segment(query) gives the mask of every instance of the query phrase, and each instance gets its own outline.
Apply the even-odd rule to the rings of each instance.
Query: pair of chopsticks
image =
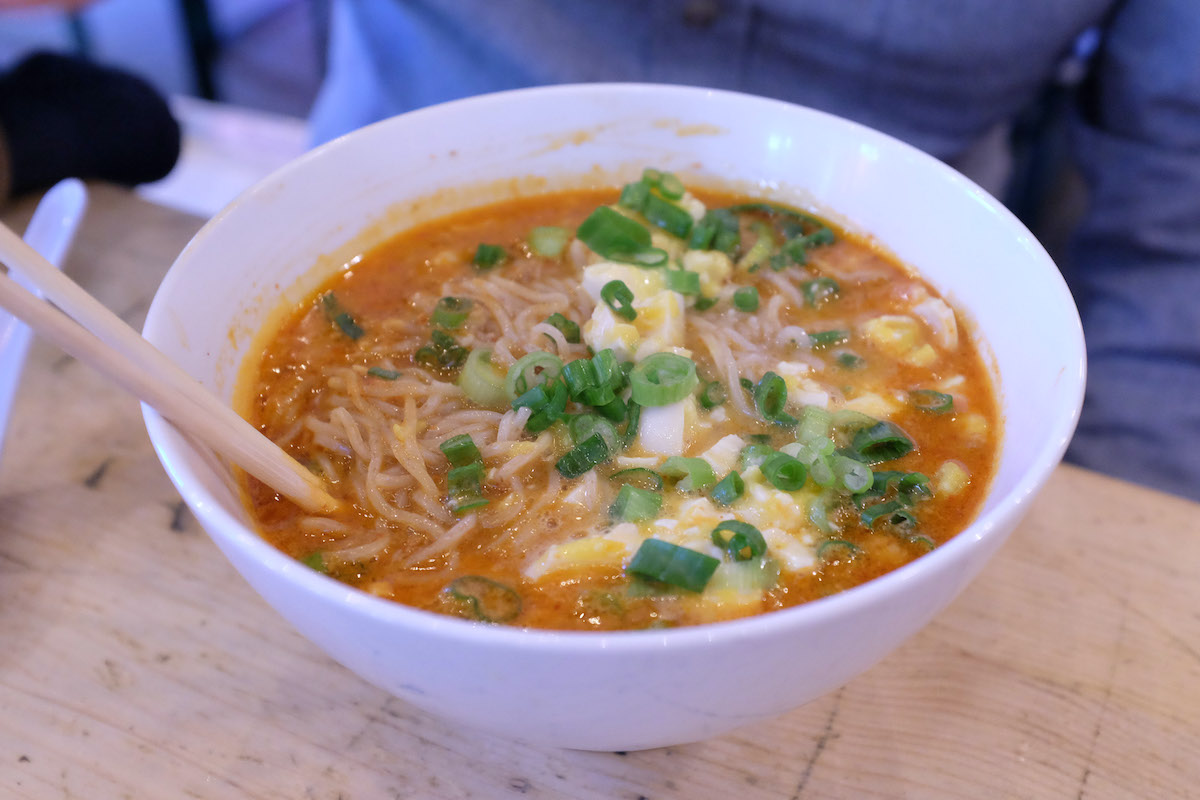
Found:
[[[80,361],[85,362],[152,407],[178,427],[310,513],[335,510],[340,504],[327,493],[320,479],[297,462],[226,405],[77,284],[58,270],[10,229],[0,223],[0,261],[35,285],[57,309],[33,294],[6,275],[0,274],[0,306],[30,326],[34,331]]]

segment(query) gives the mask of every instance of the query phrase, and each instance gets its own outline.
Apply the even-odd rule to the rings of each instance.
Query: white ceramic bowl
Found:
[[[681,629],[614,633],[538,632],[480,624],[410,609],[349,588],[283,556],[255,534],[231,486],[228,471],[147,410],[149,436],[173,482],[214,541],[257,591],[308,638],[358,675],[418,707],[452,720],[543,744],[587,749],[628,750],[699,740],[792,709],[838,687],[879,661],[950,602],[1003,542],[1060,459],[1078,418],[1084,380],[1084,348],[1078,316],[1058,270],[1030,233],[993,198],[943,164],[889,137],[832,116],[785,103],[731,93],[665,86],[593,85],[547,88],[486,96],[425,109],[370,126],[308,154],[247,192],[205,226],[175,262],[154,299],[144,334],[221,397],[228,398],[252,335],[284,298],[299,299],[358,249],[411,220],[521,190],[578,183],[579,174],[614,183],[636,176],[646,164],[674,170],[691,181],[705,177],[828,213],[875,237],[963,308],[982,332],[998,373],[1006,432],[998,473],[981,515],[965,532],[918,561],[858,588],[804,606],[738,621]]]

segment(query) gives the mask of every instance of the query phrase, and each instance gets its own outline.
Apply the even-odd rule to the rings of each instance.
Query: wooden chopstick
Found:
[[[166,419],[309,512],[329,512],[341,505],[327,493],[320,479],[297,462],[226,405],[76,283],[63,274],[7,227],[0,223],[0,261],[39,288],[58,310],[29,292],[6,275],[0,275],[0,305],[29,325],[33,330],[79,360],[89,364],[158,411]]]

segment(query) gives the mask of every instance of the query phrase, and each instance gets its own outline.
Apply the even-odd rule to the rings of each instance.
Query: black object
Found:
[[[129,186],[162,178],[172,169],[180,153],[180,129],[163,98],[154,88],[136,76],[77,58],[51,53],[36,53],[0,77],[0,126],[7,144],[11,165],[11,194],[16,195],[50,186],[65,177],[104,180]]]

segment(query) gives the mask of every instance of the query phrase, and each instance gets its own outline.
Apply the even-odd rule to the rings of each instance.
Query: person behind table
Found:
[[[885,131],[973,174],[978,154],[1053,80],[1060,63],[1084,31],[1098,33],[1099,47],[1086,66],[1071,119],[1070,153],[1088,185],[1088,206],[1061,265],[1081,312],[1088,344],[1089,382],[1082,420],[1066,457],[1085,466],[1200,499],[1200,316],[1200,15],[1193,0],[1066,0],[1057,3],[941,0],[907,4],[882,0],[578,0],[558,4],[542,0],[334,0],[328,73],[310,120],[319,142],[380,118],[429,104],[496,90],[562,82],[641,81],[700,85],[765,95],[824,109]]]
[[[0,202],[48,187],[66,177],[103,180],[131,186],[165,177],[174,166],[180,154],[181,132],[163,97],[140,77],[72,56],[38,51],[25,57],[10,70],[0,72]],[[0,10],[40,6],[66,11],[81,9],[93,0],[0,0]]]

